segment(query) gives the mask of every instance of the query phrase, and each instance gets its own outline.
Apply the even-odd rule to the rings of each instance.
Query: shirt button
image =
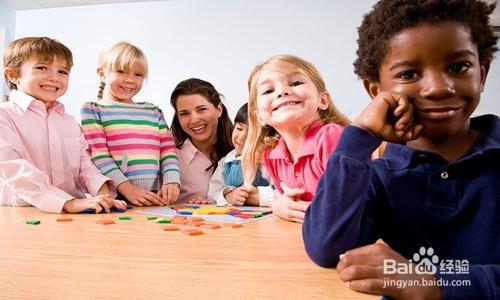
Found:
[[[448,179],[449,176],[448,172],[445,171],[441,173],[440,176],[442,179]]]

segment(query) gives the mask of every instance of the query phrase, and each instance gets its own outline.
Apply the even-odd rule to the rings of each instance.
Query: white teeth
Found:
[[[41,88],[47,91],[57,91],[57,88],[52,86],[41,86]]]
[[[132,92],[135,90],[132,88],[123,87],[121,88],[127,92]]]
[[[288,102],[282,103],[282,104],[278,106],[275,110],[277,110],[287,106],[296,105],[300,103],[301,102],[295,101],[290,101]]]
[[[201,126],[190,128],[194,131],[196,131],[204,129],[206,126],[207,125],[201,125]]]

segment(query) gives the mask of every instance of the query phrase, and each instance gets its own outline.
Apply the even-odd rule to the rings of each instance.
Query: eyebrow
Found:
[[[466,50],[461,50],[455,51],[448,55],[448,59],[456,59],[460,57],[467,56],[472,56],[476,57],[478,55],[477,54],[470,50],[464,49]],[[405,60],[403,61],[397,62],[390,66],[389,71],[391,71],[396,68],[403,66],[410,66],[415,65],[415,61],[409,60]]]
[[[287,74],[284,75],[289,77],[298,75],[305,76],[304,74],[298,71],[295,72]],[[270,81],[272,80],[267,79],[267,80],[260,82],[257,86],[258,88],[266,84]]]
[[[199,105],[194,108],[197,109],[207,107],[207,105],[203,104],[204,105]],[[183,109],[178,111],[179,113],[182,112],[188,112],[189,110],[187,109]]]

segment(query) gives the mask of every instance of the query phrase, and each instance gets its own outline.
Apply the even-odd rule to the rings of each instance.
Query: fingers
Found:
[[[382,265],[377,265],[373,266],[369,265],[352,265],[348,267],[341,270],[338,270],[340,279],[345,282],[347,281],[360,280],[374,278],[382,278],[384,277]]]
[[[379,295],[387,294],[388,291],[386,287],[382,278],[370,278],[368,279],[348,281],[347,283],[348,287],[356,291],[361,292]]]
[[[290,219],[295,222],[302,223],[303,223],[305,216],[305,211],[308,207],[310,204],[310,202],[300,201],[292,201],[289,203],[290,213]]]
[[[171,183],[167,184],[164,184],[161,189],[162,193],[162,197],[161,197],[163,205],[173,204],[176,202],[178,197],[180,193],[180,189],[178,184],[176,183]]]
[[[280,182],[280,185],[283,191],[283,195],[287,197],[294,198],[298,198],[303,195],[303,193],[306,191],[302,188],[291,188],[287,186],[284,182]]]
[[[121,200],[117,200],[115,198],[112,202],[113,206],[119,209],[125,209],[123,210],[127,209],[127,205],[126,201]]]
[[[163,205],[163,199],[158,195],[156,193],[144,190],[143,189],[143,193],[142,198],[149,202],[150,203],[155,205],[159,205],[159,206]]]
[[[238,194],[232,194],[234,195],[230,195],[227,200],[230,204],[235,205],[241,206],[242,205],[246,202],[247,199],[248,198]]]
[[[295,211],[305,212],[308,207],[309,207],[310,203],[311,202],[301,201],[293,201],[289,202],[289,208]]]
[[[196,196],[187,201],[190,204],[211,204],[212,202],[212,201],[206,198],[200,197],[201,196]]]
[[[295,222],[302,223],[304,219],[305,215],[305,211],[309,205],[309,203],[304,201],[296,201],[286,196],[282,195],[282,196],[276,199],[273,203],[273,210],[277,216],[283,219]]]

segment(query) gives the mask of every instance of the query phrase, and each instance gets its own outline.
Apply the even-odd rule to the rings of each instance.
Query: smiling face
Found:
[[[53,105],[57,100],[61,96],[66,92],[68,86],[69,74],[70,71],[66,62],[67,61],[55,57],[49,62],[34,56],[22,63],[18,72],[11,70],[6,70],[6,74],[10,81],[16,84],[18,91],[25,93],[44,103],[47,109]]]
[[[234,148],[237,153],[237,154],[241,155],[242,152],[244,147],[245,142],[247,138],[248,132],[248,125],[243,123],[237,122],[234,127],[232,134],[232,141]]]
[[[294,65],[286,62],[282,62],[277,65],[273,64],[264,67],[260,73],[256,83],[256,99],[257,115],[261,123],[274,127],[278,132],[297,127],[302,128],[308,126],[315,121],[320,119],[318,109],[326,109],[329,104],[328,94],[325,91],[320,93],[310,78],[305,75]]]
[[[388,45],[388,53],[381,66],[379,72],[380,82],[371,84],[372,95],[378,93],[373,91],[389,91],[407,95],[416,108],[415,112],[418,122],[424,125],[424,130],[422,138],[434,141],[442,141],[469,132],[469,118],[477,106],[479,101],[486,77],[486,67],[480,64],[477,46],[472,42],[469,30],[455,22],[443,22],[435,24],[425,24],[404,30],[392,38]]]
[[[217,140],[217,134],[218,119],[222,113],[222,108],[219,106],[215,106],[211,103],[203,96],[199,94],[193,94],[189,95],[182,95],[177,98],[176,106],[177,116],[183,131],[190,136],[193,143],[197,148],[201,148],[201,145],[214,145]]]
[[[139,64],[134,64],[127,70],[120,69],[116,70],[112,70],[109,68],[100,68],[97,70],[101,80],[106,84],[103,92],[103,98],[105,99],[128,103],[133,103],[132,99],[141,89],[145,77],[143,68]]]

